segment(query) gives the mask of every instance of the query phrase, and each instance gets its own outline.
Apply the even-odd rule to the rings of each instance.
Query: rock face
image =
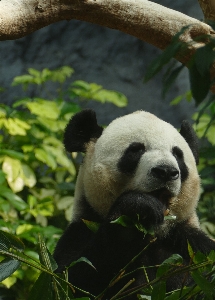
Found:
[[[122,32],[75,20],[69,21],[65,21],[54,24],[42,29],[26,37],[12,41],[4,41],[0,43],[0,55],[1,59],[0,68],[0,87],[4,87],[7,91],[0,94],[0,102],[11,104],[14,100],[19,99],[25,95],[19,87],[10,89],[10,85],[14,76],[25,74],[27,69],[31,67],[40,70],[46,67],[52,69],[57,68],[64,65],[68,65],[75,69],[75,74],[72,78],[72,80],[80,79],[100,84],[109,89],[114,89],[124,93],[129,99],[128,107],[121,109],[110,104],[100,105],[89,102],[88,106],[95,108],[99,117],[99,122],[106,123],[120,115],[136,110],[141,109],[149,111],[168,121],[172,122],[177,127],[183,118],[190,118],[195,106],[184,102],[176,107],[169,107],[169,101],[188,90],[189,86],[188,78],[186,69],[180,76],[168,94],[164,101],[161,96],[162,78],[162,72],[146,84],[143,83],[143,78],[150,61],[154,59],[159,52],[156,48]],[[198,18],[203,18],[200,9],[196,0],[192,0],[188,1],[184,0],[179,1],[163,0],[158,1],[153,1],[182,12],[190,16]],[[31,95],[33,96],[36,92],[32,88]]]

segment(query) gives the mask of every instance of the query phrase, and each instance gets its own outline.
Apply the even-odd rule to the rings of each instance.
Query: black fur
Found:
[[[134,174],[135,171],[138,165],[139,161],[141,157],[145,151],[145,147],[144,144],[135,142],[131,144],[130,144],[123,154],[118,164],[118,168],[120,172],[130,175]]]
[[[70,225],[60,240],[55,251],[54,256],[59,266],[58,272],[62,272],[64,266],[83,256],[88,258],[97,270],[85,263],[80,263],[69,269],[69,281],[73,284],[96,295],[102,292],[108,285],[111,279],[136,255],[150,242],[150,236],[143,237],[143,233],[134,228],[127,228],[117,224],[109,223],[113,220],[122,215],[126,215],[135,218],[137,213],[142,224],[148,227],[155,227],[163,223],[163,204],[153,196],[135,191],[131,191],[121,195],[115,202],[108,215],[102,222],[100,227],[97,233],[93,233],[85,226],[81,220]],[[161,263],[171,255],[177,253],[181,255],[184,260],[184,264],[189,264],[190,260],[187,244],[188,240],[195,253],[198,250],[206,254],[215,249],[215,243],[211,240],[199,229],[191,227],[187,222],[182,222],[174,225],[166,237],[158,237],[154,243],[151,243],[147,250],[131,265],[127,271],[135,270],[139,266],[153,266]],[[109,299],[132,278],[136,279],[131,288],[146,282],[142,269],[140,272],[133,273],[129,276],[121,280],[109,289],[104,299]],[[167,282],[167,291],[180,288],[185,276],[176,276],[171,278]],[[148,275],[150,280],[156,277],[156,268],[149,268]],[[185,284],[190,284],[191,278],[187,277]],[[127,299],[137,299],[135,295]],[[88,211],[89,215],[91,211],[90,206]],[[77,292],[76,297],[82,294]],[[98,218],[95,213],[94,217],[98,220]]]
[[[174,155],[176,159],[180,170],[181,176],[181,181],[183,182],[187,179],[189,174],[188,169],[184,161],[184,157],[183,153],[181,149],[177,147],[175,147],[172,149],[173,155]]]
[[[103,128],[98,125],[97,122],[96,115],[94,111],[90,109],[86,109],[78,113],[73,117],[72,117],[65,130],[64,137],[64,144],[67,151],[72,152],[85,152],[86,150],[86,145],[89,141],[93,139],[97,139],[101,136],[103,129]]]
[[[195,132],[190,124],[187,120],[183,120],[181,126],[180,133],[184,138],[188,144],[193,153],[194,157],[196,161],[196,164],[198,164],[199,160],[198,143],[198,139],[195,133]]]

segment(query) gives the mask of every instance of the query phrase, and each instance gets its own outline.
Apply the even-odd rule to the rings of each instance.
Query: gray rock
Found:
[[[16,100],[26,95],[20,87],[10,87],[12,80],[15,76],[25,74],[28,68],[32,67],[41,70],[46,67],[52,69],[65,65],[69,65],[75,69],[75,74],[72,78],[72,80],[80,79],[100,84],[109,89],[117,90],[125,94],[129,100],[128,106],[124,108],[118,108],[109,103],[104,105],[91,102],[87,103],[87,106],[93,108],[97,111],[99,122],[103,123],[107,123],[116,117],[139,109],[147,110],[172,123],[178,127],[182,119],[189,118],[194,110],[194,104],[189,104],[184,101],[176,107],[169,106],[169,101],[173,99],[177,96],[185,92],[189,89],[188,75],[186,69],[180,76],[168,94],[164,101],[161,96],[162,82],[162,72],[146,84],[143,83],[143,78],[150,61],[152,61],[159,53],[158,49],[124,33],[77,20],[64,21],[51,25],[36,32],[26,37],[12,41],[4,41],[0,43],[0,86],[6,88],[6,92],[0,94],[1,99],[0,102],[11,104]],[[201,11],[196,0],[185,1],[187,0],[176,1],[164,0],[162,1],[154,1],[168,7],[175,9],[193,17],[202,18]],[[31,97],[35,95],[39,96],[35,89],[31,87],[30,92]]]

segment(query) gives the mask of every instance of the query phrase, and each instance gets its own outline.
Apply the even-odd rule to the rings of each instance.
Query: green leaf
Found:
[[[47,154],[48,153],[49,153],[55,157],[57,163],[66,168],[71,175],[75,176],[76,172],[75,166],[74,165],[71,160],[69,160],[65,153],[64,149],[62,144],[59,145],[61,146],[56,147],[56,144],[53,148],[53,146],[45,145],[43,145],[43,147]]]
[[[24,157],[25,157],[23,153],[17,151],[5,149],[0,149],[0,155],[7,155],[13,158],[20,160],[24,159]]]
[[[35,83],[35,81],[33,76],[27,74],[27,75],[16,76],[13,80],[12,85],[13,86],[19,85],[23,85],[24,88],[28,86],[28,84],[33,83]]]
[[[118,224],[124,227],[129,227],[127,228],[133,227],[135,226],[133,220],[127,216],[125,215],[123,215],[121,216],[115,220],[114,220],[109,223]]]
[[[199,251],[197,251],[194,256],[193,261],[193,262],[197,264],[203,262],[207,260],[207,259],[206,255],[205,255]]]
[[[164,216],[164,220],[176,220],[177,217],[173,215],[166,215],[168,216]]]
[[[74,300],[74,296],[72,290],[69,286],[65,281],[57,280],[54,278],[53,277],[53,282],[55,293],[56,295],[57,293],[56,300]],[[59,274],[58,275],[58,276],[65,280],[65,275]],[[75,298],[79,300],[82,298]]]
[[[75,298],[72,300],[92,300],[88,297],[82,297],[80,298]]]
[[[210,81],[210,73],[209,71],[202,76],[200,72],[199,72],[195,63],[193,63],[189,69],[190,84],[191,88],[192,95],[195,100],[197,105],[203,101],[207,95],[209,91],[211,82]]]
[[[71,94],[72,97],[76,96],[91,100],[95,100],[100,102],[103,103],[109,102],[119,107],[123,107],[127,105],[127,98],[121,93],[115,91],[103,89],[103,87],[102,86],[95,83],[89,83],[79,80],[74,82],[73,81],[72,87],[68,90],[72,93]]]
[[[75,197],[70,196],[67,196],[63,197],[59,199],[58,200],[56,204],[58,209],[61,210],[65,210],[69,208],[71,206],[73,206],[74,198]]]
[[[162,265],[168,264],[171,265],[171,264],[174,265],[179,265],[183,263],[183,258],[178,254],[172,254],[170,257],[163,261]]]
[[[11,244],[9,240],[6,235],[5,235],[3,231],[0,231],[0,250],[5,251],[9,251],[10,247],[11,249]]]
[[[6,110],[0,107],[0,118],[3,118],[7,116],[7,114]]]
[[[2,281],[11,275],[19,268],[21,263],[17,260],[12,259],[8,258],[7,258],[0,262],[0,282]]]
[[[2,169],[5,174],[6,174],[6,178],[11,189],[15,192],[21,191],[23,189],[24,185],[22,178],[20,178],[21,163],[20,160],[15,159],[10,157],[5,157],[2,165]]]
[[[5,181],[5,176],[4,172],[0,170],[0,185],[2,185]]]
[[[200,120],[200,119],[206,110],[211,104],[212,103],[214,102],[215,98],[215,96],[213,95],[211,96],[210,96],[206,103],[201,107],[198,113],[198,116],[195,122],[198,124]]]
[[[21,147],[24,153],[32,152],[30,153],[32,153],[35,147],[32,145],[24,145]]]
[[[190,241],[187,241],[188,245],[188,252],[191,259],[193,259],[195,254],[189,242]]]
[[[32,229],[34,226],[30,224],[21,224],[23,225],[19,225],[16,229],[16,234],[19,235]]]
[[[146,74],[144,78],[144,82],[146,82],[148,81],[158,73],[162,68],[162,67],[170,61],[170,59],[174,57],[183,45],[181,41],[179,39],[181,34],[182,35],[189,27],[190,26],[186,26],[182,28],[181,31],[174,36],[171,43],[170,44],[162,53],[162,54],[153,61],[149,66],[147,70]]]
[[[68,78],[74,73],[74,69],[68,66],[64,66],[55,70],[44,69],[42,72],[42,78],[44,78],[52,81],[55,82],[63,83]]]
[[[72,267],[78,263],[83,262],[87,263],[89,265],[93,268],[95,269],[95,268],[91,262],[86,258],[85,257],[81,257],[81,258],[77,260],[72,262],[67,268],[68,268]]]
[[[6,175],[7,180],[9,185],[14,192],[18,192],[22,190],[25,185],[29,187],[33,187],[36,183],[36,178],[34,173],[32,169],[27,165],[21,162],[20,160],[9,157],[5,157],[3,162],[2,169]]]
[[[212,250],[207,257],[208,257],[208,259],[214,262],[215,260],[215,251],[213,250]]]
[[[171,106],[179,104],[183,99],[183,95],[180,95],[178,96],[171,101],[170,104]]]
[[[202,77],[208,74],[210,67],[213,62],[215,58],[214,47],[213,48],[211,44],[206,44],[205,46],[201,47],[196,50],[194,55],[195,63],[199,73],[200,73]]]
[[[30,294],[28,298],[30,300],[55,300],[55,298],[53,294],[52,283],[52,276],[46,273],[41,273],[31,290]]]
[[[196,271],[192,271],[191,274],[192,277],[196,283],[201,289],[205,294],[207,297],[207,299],[213,300],[215,295],[214,288],[214,286],[198,271],[200,270],[194,270]]]
[[[44,149],[40,148],[38,148],[34,149],[34,150],[36,158],[46,164],[53,169],[56,169],[57,165],[56,161],[53,156],[49,153],[47,153]]]
[[[59,116],[64,116],[68,114],[71,116],[71,113],[72,115],[77,113],[81,111],[81,109],[79,105],[74,103],[72,103],[64,102],[61,109],[61,115]]]
[[[191,287],[187,287],[185,286],[182,291],[180,290],[173,291],[172,294],[166,297],[165,296],[165,300],[178,300],[183,296],[184,296],[184,300],[187,299],[196,299],[191,297],[194,296],[195,296],[198,291],[199,293],[200,289],[197,285],[195,288]],[[186,298],[185,296],[186,294]]]
[[[22,163],[21,168],[22,166],[22,171],[20,175],[20,176],[23,180],[25,185],[31,188],[36,184],[36,177],[32,169],[27,165]]]
[[[166,94],[173,84],[183,68],[184,68],[184,65],[182,65],[178,67],[173,70],[169,75],[164,82],[163,91],[162,90],[162,95],[164,98]]]
[[[13,193],[8,189],[8,191],[1,191],[1,187],[0,189],[0,195],[1,195],[7,199],[16,209],[20,211],[25,210],[28,206],[26,202],[21,198],[15,194]]]
[[[9,119],[4,119],[4,125],[6,129],[7,129],[9,134],[13,135],[17,135],[24,136],[27,134],[26,130],[30,129],[30,125],[23,121],[17,118],[7,118]]]
[[[165,298],[166,290],[166,285],[165,281],[160,281],[156,283],[153,287],[152,293],[151,295],[151,299],[154,300],[163,300]]]
[[[41,72],[37,70],[32,68],[28,68],[28,70],[29,74],[35,77],[40,77]]]
[[[177,265],[181,265],[183,263],[183,259],[180,255],[176,254],[171,255],[168,259],[167,259],[163,261],[163,262],[158,269],[156,275],[156,277],[160,277],[170,269],[175,266]]]
[[[118,107],[125,107],[127,104],[127,98],[121,93],[109,90],[101,89],[94,95],[92,95],[92,99],[100,102],[103,103],[109,102],[112,103]]]
[[[23,252],[25,248],[25,246],[21,240],[17,237],[14,235],[7,232],[1,231],[0,232],[0,250],[2,247],[2,250],[9,250],[11,248],[15,249],[20,252]]]
[[[50,101],[49,101],[39,98],[34,98],[34,101],[32,102],[27,102],[26,104],[27,108],[31,111],[31,113],[36,115],[38,116],[45,117],[48,119],[57,120],[60,114],[60,109],[56,102]]]
[[[101,224],[96,222],[90,221],[83,219],[82,220],[87,227],[93,232],[96,233],[98,230]]]
[[[27,103],[27,102],[31,102],[33,100],[31,98],[27,97],[22,99],[21,99],[13,103],[12,107],[15,108]]]
[[[47,269],[54,272],[58,267],[57,263],[56,262],[50,253],[41,237],[39,237],[40,253],[40,259],[41,263],[45,265]]]

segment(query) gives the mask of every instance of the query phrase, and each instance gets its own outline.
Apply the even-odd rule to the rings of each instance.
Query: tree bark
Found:
[[[189,50],[178,57],[182,63],[186,64],[197,47],[203,46],[204,41],[196,43],[193,38],[206,34],[215,35],[213,29],[208,25],[188,16],[155,3],[145,0],[54,0],[50,1],[44,0],[0,0],[0,40],[17,39],[55,22],[62,20],[78,19],[125,32],[136,37],[161,49],[165,49],[169,44],[173,36],[185,26],[190,25],[189,29],[180,38],[184,43],[189,44]]]
[[[205,20],[207,21],[211,21],[215,22],[215,1],[213,0],[198,0],[201,8],[203,12]]]

